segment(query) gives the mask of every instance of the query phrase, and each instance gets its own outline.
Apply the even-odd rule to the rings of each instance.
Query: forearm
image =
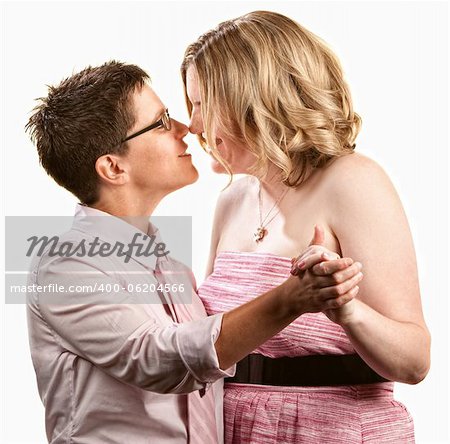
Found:
[[[298,277],[290,276],[284,283],[253,300],[227,313],[223,317],[221,332],[215,344],[220,368],[225,369],[242,359],[263,343],[283,329],[303,313],[312,312],[318,312],[328,308],[342,307],[356,295],[357,285],[363,277],[360,272],[360,265],[347,258],[327,261],[328,270],[321,276],[317,276],[308,270],[300,273]],[[319,262],[322,253],[317,257],[308,259],[312,265]],[[331,278],[328,276],[340,270],[339,276]]]
[[[216,351],[221,369],[226,369],[246,356],[259,346],[284,328],[301,314],[299,311],[290,309],[288,304],[284,303],[286,296],[285,290],[282,285],[271,290],[259,297],[231,311],[224,314],[222,324],[221,332],[215,344]]]
[[[426,376],[429,366],[429,359],[430,339],[428,331],[424,328],[417,324],[392,320],[381,314],[359,300],[354,300],[355,306],[353,315],[351,319],[341,324],[357,353],[378,373],[387,379],[412,384],[418,383]]]

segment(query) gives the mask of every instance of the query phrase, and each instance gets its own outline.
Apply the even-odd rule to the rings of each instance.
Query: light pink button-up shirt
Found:
[[[195,292],[195,284],[190,269],[170,258],[142,257],[131,255],[128,263],[114,255],[110,257],[51,257],[47,252],[33,261],[29,284],[41,285],[58,284],[64,287],[65,293],[29,292],[28,319],[30,346],[40,395],[45,407],[47,437],[50,443],[93,444],[144,444],[184,443],[188,442],[187,409],[187,392],[213,390],[216,401],[216,416],[219,442],[223,442],[222,405],[222,377],[232,375],[234,370],[220,371],[214,344],[220,332],[222,315],[207,317],[202,304]],[[92,241],[98,236],[101,243],[130,242],[137,229],[124,221],[97,210],[78,205],[72,229],[60,238],[60,242]],[[178,284],[184,280],[185,290],[192,292],[192,303],[184,306],[194,321],[180,324],[175,295],[168,291],[139,292],[131,290],[139,284],[148,290],[159,284]],[[71,285],[85,285],[84,289],[69,290]]]

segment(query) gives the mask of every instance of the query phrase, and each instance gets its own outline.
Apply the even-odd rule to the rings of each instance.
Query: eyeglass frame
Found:
[[[128,136],[121,141],[121,143],[123,143],[153,129],[163,126],[165,130],[170,131],[171,129],[171,121],[170,116],[168,110],[168,108],[166,108],[160,119],[152,124]]]

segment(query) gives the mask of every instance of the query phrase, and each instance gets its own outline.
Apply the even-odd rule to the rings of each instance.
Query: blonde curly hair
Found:
[[[217,150],[214,136],[217,126],[229,138],[245,145],[258,158],[250,172],[260,177],[265,176],[270,161],[282,170],[284,184],[295,187],[303,182],[314,168],[323,166],[331,159],[353,152],[355,140],[361,126],[361,119],[353,110],[351,96],[338,59],[321,39],[291,19],[275,12],[255,11],[234,19],[226,21],[201,36],[187,48],[181,68],[187,106],[190,114],[193,110],[186,91],[187,69],[194,66],[198,77],[206,139],[199,136],[203,148],[209,147],[211,153],[231,175],[230,167]]]

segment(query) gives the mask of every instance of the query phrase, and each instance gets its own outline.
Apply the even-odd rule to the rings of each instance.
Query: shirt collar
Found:
[[[122,219],[100,210],[81,204],[77,204],[72,229],[78,230],[98,238],[102,241],[114,245],[119,242],[126,246],[132,242],[135,237],[135,242],[144,245],[143,250],[153,240],[151,251],[156,245],[162,243],[160,233],[158,228],[148,221],[149,227],[147,234]],[[156,266],[158,260],[167,261],[167,255],[159,258],[154,254],[146,255],[138,255],[136,246],[129,251],[126,247],[124,251],[128,251],[126,255],[138,262],[145,267],[155,270]],[[123,260],[123,258],[117,258],[117,260]]]

